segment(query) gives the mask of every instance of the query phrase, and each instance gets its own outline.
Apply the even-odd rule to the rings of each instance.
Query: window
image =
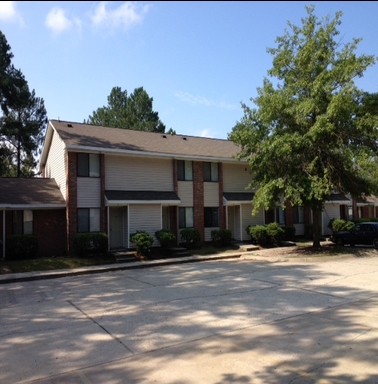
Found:
[[[178,168],[178,180],[183,181],[189,181],[193,180],[193,174],[192,165],[192,161],[177,160],[179,161],[177,162]]]
[[[78,211],[78,232],[82,233],[89,232],[100,232],[100,209],[98,208],[79,208]]]
[[[24,235],[33,234],[33,211],[29,210],[16,210],[18,211],[13,211],[12,224],[12,233],[17,235],[26,234]]]
[[[276,210],[276,222],[279,224],[284,225],[285,223],[285,218],[284,211],[282,207],[277,207]]]
[[[206,207],[204,210],[204,215],[205,227],[219,227],[219,208],[217,207]]]
[[[299,224],[304,222],[304,218],[303,207],[301,206],[296,206],[294,207],[293,208],[293,223],[295,224]]]
[[[193,208],[191,207],[179,207],[179,228],[192,228],[194,227],[194,223],[193,216],[194,218],[193,212]]]
[[[204,162],[204,181],[215,182],[219,181],[218,180],[218,163],[216,163]]]
[[[77,161],[78,165],[77,173],[78,177],[100,177],[100,156],[97,154],[78,153],[77,157]]]

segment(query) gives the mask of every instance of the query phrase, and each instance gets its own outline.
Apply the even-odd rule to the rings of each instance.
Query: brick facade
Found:
[[[37,237],[38,241],[38,257],[64,256],[66,253],[66,238],[65,234],[66,230],[66,217],[65,208],[60,209],[55,209],[33,210],[33,235]],[[5,216],[5,237],[11,236],[13,233],[13,224],[12,222],[13,210],[7,210]],[[1,215],[0,222],[0,238],[3,242],[3,211],[0,211]],[[0,253],[0,257],[3,257],[3,247],[1,246]]]
[[[201,243],[203,243],[205,238],[204,227],[204,167],[203,162],[193,161],[193,192],[194,228],[198,230],[200,234]]]
[[[68,254],[74,254],[74,239],[77,232],[77,169],[77,154],[72,152],[67,152],[66,173],[66,179],[67,187],[66,191],[67,195],[66,200],[66,210],[67,230],[66,234],[67,238],[67,250]]]

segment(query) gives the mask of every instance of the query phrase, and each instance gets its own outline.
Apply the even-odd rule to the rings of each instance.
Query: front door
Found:
[[[123,248],[124,246],[123,240],[124,226],[124,207],[111,207],[109,212],[110,226],[110,232],[109,236],[110,246],[111,249]]]

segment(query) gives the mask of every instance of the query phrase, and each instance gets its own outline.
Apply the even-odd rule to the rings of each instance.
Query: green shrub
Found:
[[[137,231],[136,233],[132,234],[131,234],[129,238],[131,242],[135,244],[138,256],[139,255],[146,255],[149,251],[154,241],[154,239],[148,232],[144,231]]]
[[[267,227],[263,225],[254,225],[249,227],[251,237],[252,237],[257,244],[261,245],[265,245],[269,244],[269,238],[267,230]]]
[[[343,219],[333,219],[330,221],[330,225],[333,232],[338,232],[347,230],[351,229],[354,225],[355,224],[351,221],[347,221]]]
[[[181,229],[180,234],[182,239],[185,247],[189,247],[188,248],[197,246],[200,242],[200,233],[197,229],[191,228],[186,228],[182,230]]]
[[[108,249],[108,238],[107,234],[103,233],[77,233],[74,239],[74,248],[76,253],[80,256],[94,255],[103,254],[107,253]]]
[[[159,243],[162,248],[166,248],[172,246],[176,244],[176,237],[173,232],[169,230],[162,229],[160,230],[155,232],[155,236]]]
[[[38,253],[38,239],[33,235],[11,235],[6,238],[6,260],[14,260],[31,259],[37,257]]]
[[[284,239],[285,231],[280,227],[278,223],[274,222],[267,225],[266,224],[267,234],[269,239],[269,243],[276,245],[281,241]]]
[[[284,232],[284,236],[283,239],[287,241],[294,241],[295,239],[296,232],[296,228],[293,226],[283,226],[280,228],[282,228]]]
[[[212,230],[211,233],[212,241],[216,244],[223,245],[227,245],[231,244],[232,238],[232,234],[231,230],[223,229],[219,230]]]

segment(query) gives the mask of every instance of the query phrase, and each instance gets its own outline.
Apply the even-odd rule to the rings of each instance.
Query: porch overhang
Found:
[[[352,204],[352,201],[345,196],[344,194],[335,193],[331,195],[329,199],[324,202],[324,203],[331,204],[348,205]]]
[[[121,191],[117,190],[113,191],[105,190],[105,206],[123,206],[131,204],[153,204],[172,205],[176,206],[180,204],[181,200],[180,199],[175,192],[169,191]]]
[[[254,193],[252,192],[224,192],[223,195],[223,204],[226,206],[238,205],[243,204],[247,204],[251,203],[254,197]]]

